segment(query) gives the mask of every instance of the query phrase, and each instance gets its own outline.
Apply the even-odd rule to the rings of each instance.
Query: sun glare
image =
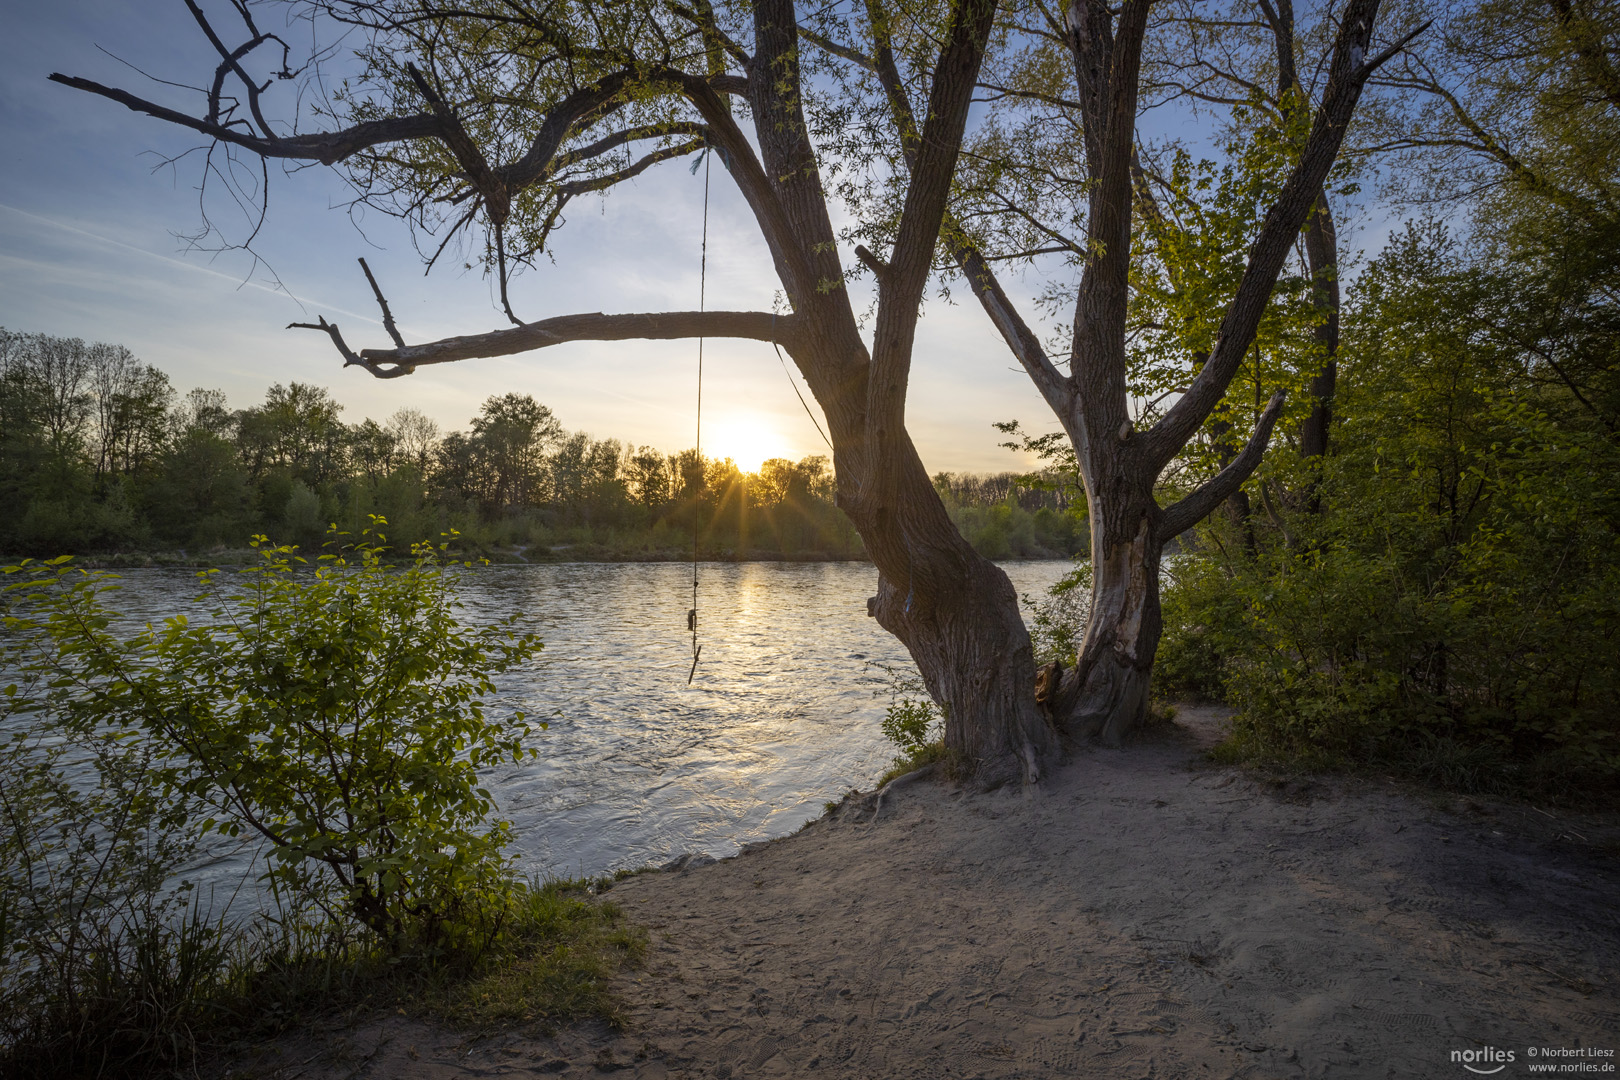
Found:
[[[703,452],[706,457],[731,458],[740,470],[750,473],[757,472],[762,462],[770,458],[791,456],[786,440],[766,419],[756,414],[736,414],[716,419],[712,427],[705,423],[703,435]]]

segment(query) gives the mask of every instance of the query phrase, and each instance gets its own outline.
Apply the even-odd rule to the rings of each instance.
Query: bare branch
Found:
[[[344,366],[359,366],[365,369],[375,377],[383,379],[395,378],[410,374],[414,371],[414,367],[402,366],[392,369],[384,369],[354,353],[347,345],[335,323],[329,323],[321,316],[316,324],[302,323],[290,323],[287,328],[300,328],[318,330],[327,333],[344,359]]]
[[[695,139],[663,148],[646,155],[631,165],[612,174],[560,184],[556,189],[561,197],[570,198],[587,192],[606,189],[634,177],[657,163],[701,150],[706,146],[705,139]]]
[[[388,303],[364,257],[360,257],[358,261],[372,290],[381,310],[383,319],[383,326],[398,347],[405,348],[405,342],[398,329]]]
[[[706,125],[693,122],[680,121],[636,127],[615,132],[581,148],[556,156],[549,169],[552,174],[567,166],[599,156],[629,142],[680,134],[706,138],[709,130]]]
[[[713,16],[713,12],[705,5],[702,11],[696,11],[676,2],[667,2],[665,6],[673,13],[697,26],[707,41],[719,46],[744,68],[751,62],[751,57],[737,42],[720,30]]]
[[[792,352],[800,334],[798,317],[767,312],[678,312],[615,314],[591,313],[564,315],[478,335],[453,337],[418,345],[350,351],[335,326],[322,319],[316,324],[293,323],[294,327],[320,330],[329,334],[348,365],[362,366],[380,379],[409,374],[419,366],[486,357],[507,356],[575,341],[665,340],[726,337],[778,342]]]
[[[877,67],[874,59],[854,48],[837,42],[805,27],[799,26],[798,31],[801,37],[822,49],[867,70],[876,71]]]
[[[953,257],[975,295],[999,332],[1049,405],[1060,417],[1067,416],[1072,404],[1072,383],[1051,362],[1034,331],[1030,328],[1003,289],[984,256],[953,222],[948,222],[945,240]]]
[[[437,137],[442,133],[438,119],[429,113],[366,122],[339,131],[271,138],[260,137],[220,124],[196,118],[143,99],[120,89],[105,86],[86,79],[54,73],[49,76],[50,81],[105,97],[129,108],[198,132],[270,158],[312,160],[328,165],[335,164],[358,152],[386,143]]]
[[[1433,24],[1433,19],[1424,22],[1374,57],[1363,64],[1361,71],[1361,78],[1367,78],[1380,67],[1402,51],[1413,40],[1430,28]]]
[[[1006,87],[995,83],[979,82],[978,88],[994,91],[1001,97],[1009,97],[1019,99],[1036,101],[1056,107],[1078,110],[1082,108],[1079,102],[1038,92]],[[999,97],[974,99],[980,102],[999,100]]]
[[[881,280],[887,273],[890,266],[884,262],[863,244],[857,244],[854,251],[859,261],[869,269],[877,279]]]

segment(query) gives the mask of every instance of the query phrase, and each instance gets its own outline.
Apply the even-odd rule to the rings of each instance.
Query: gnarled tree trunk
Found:
[[[850,485],[839,501],[863,535],[879,572],[878,592],[868,601],[868,613],[906,645],[930,693],[945,713],[945,747],[972,766],[980,785],[991,786],[1019,776],[1031,782],[1039,778],[1042,764],[1060,751],[1057,733],[1035,702],[1033,648],[1007,574],[973,550],[952,523],[908,440],[903,454],[891,454],[877,466],[890,474],[875,486],[893,493],[882,507],[871,507]]]
[[[1094,519],[1092,551],[1093,584],[1091,614],[1073,673],[1073,701],[1066,720],[1078,733],[1099,736],[1106,745],[1114,746],[1146,716],[1152,667],[1162,627],[1158,581],[1161,544],[1155,526],[1159,508],[1150,499],[1119,508],[1119,512]],[[1133,518],[1137,522],[1134,534],[1128,531]]]

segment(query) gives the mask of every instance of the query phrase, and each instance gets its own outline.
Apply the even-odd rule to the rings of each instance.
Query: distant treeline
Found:
[[[374,513],[387,518],[389,538],[399,549],[456,530],[465,549],[528,558],[608,559],[675,558],[690,555],[694,525],[705,558],[861,558],[861,540],[833,503],[834,478],[826,456],[768,460],[752,474],[732,462],[566,431],[550,409],[522,393],[490,397],[465,431],[444,432],[418,409],[401,409],[385,421],[342,422],[340,406],[325,388],[299,383],[272,386],[261,404],[233,410],[220,390],[195,389],[180,396],[165,373],[120,346],[0,330],[0,538],[0,552],[32,556],[184,551],[192,556],[244,546],[254,533],[307,547],[320,545],[329,523],[357,533]],[[935,481],[963,532],[989,557],[1065,557],[1085,546],[1085,523],[1062,485],[1010,473],[988,477],[941,473]]]

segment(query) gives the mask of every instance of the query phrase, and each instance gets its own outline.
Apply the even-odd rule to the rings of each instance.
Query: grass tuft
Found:
[[[620,966],[638,964],[644,956],[647,943],[646,931],[627,922],[617,903],[595,899],[592,888],[581,882],[552,882],[530,890],[502,954],[461,978],[449,981],[422,999],[427,1011],[460,1026],[482,1027],[504,1023],[551,1022],[598,1017],[620,1028],[624,1020],[620,1004],[608,987]],[[624,871],[615,876],[622,880],[636,872]]]
[[[597,899],[586,881],[521,885],[500,932],[478,955],[396,952],[344,927],[286,919],[249,929],[210,924],[193,914],[175,925],[128,925],[99,945],[94,963],[81,965],[55,987],[37,987],[32,1015],[7,1017],[7,1039],[0,1047],[0,1076],[63,1080],[103,1076],[144,1077],[195,1071],[198,1062],[336,1014],[357,1015],[387,1008],[472,1028],[527,1022],[549,1024],[595,1017],[622,1026],[623,1008],[608,987],[621,966],[638,964],[646,951],[646,932],[627,921],[618,905]]]
[[[877,781],[876,787],[880,789],[889,782],[908,773],[935,763],[943,763],[946,774],[954,776],[958,772],[956,758],[946,747],[942,737],[920,746],[894,759],[892,765]]]

